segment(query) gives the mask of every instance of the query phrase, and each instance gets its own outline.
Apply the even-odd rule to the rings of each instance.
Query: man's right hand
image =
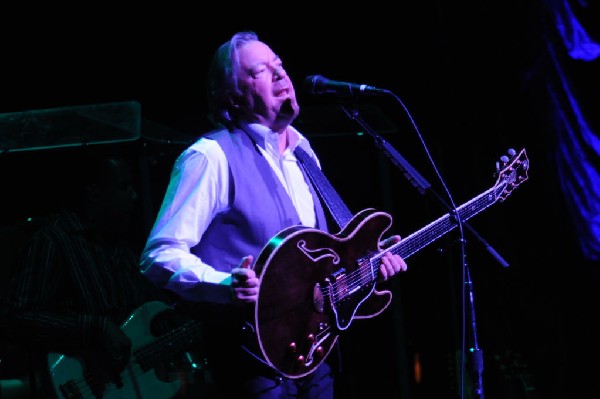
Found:
[[[108,320],[104,331],[100,334],[100,341],[97,347],[92,349],[84,359],[87,369],[95,378],[96,383],[93,384],[93,388],[96,395],[101,394],[104,390],[106,385],[110,383],[114,384],[119,388],[123,386],[121,374],[125,369],[130,359],[132,348],[132,341],[121,329],[118,325]]]
[[[256,275],[255,271],[250,267],[253,261],[253,257],[250,254],[242,259],[239,266],[233,269],[231,273],[232,275],[231,285],[235,301],[242,303],[256,303],[258,296],[259,279]]]

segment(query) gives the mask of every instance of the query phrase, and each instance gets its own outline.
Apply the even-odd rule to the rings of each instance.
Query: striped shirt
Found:
[[[138,264],[138,256],[126,242],[103,237],[84,227],[75,213],[63,210],[49,218],[34,234],[24,249],[24,253],[5,295],[5,323],[8,335],[23,339],[30,343],[38,344],[52,351],[64,352],[70,349],[76,350],[89,347],[104,329],[108,318],[119,325],[135,309],[150,300],[167,300],[162,292],[141,275]]]

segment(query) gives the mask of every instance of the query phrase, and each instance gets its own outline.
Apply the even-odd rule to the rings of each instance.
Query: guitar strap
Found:
[[[297,146],[294,152],[296,156],[306,173],[309,177],[315,189],[326,206],[338,226],[340,230],[352,219],[353,215],[335,189],[318,166],[313,158],[306,153],[303,149]]]

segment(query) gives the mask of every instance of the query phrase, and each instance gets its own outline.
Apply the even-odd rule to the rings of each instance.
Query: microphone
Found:
[[[319,75],[313,75],[306,77],[304,83],[304,88],[308,93],[317,95],[326,94],[331,94],[342,97],[347,97],[363,95],[376,96],[387,94],[388,90],[381,89],[363,84],[350,83],[331,80]]]

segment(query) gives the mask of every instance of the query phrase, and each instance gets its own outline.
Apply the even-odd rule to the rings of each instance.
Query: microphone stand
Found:
[[[431,184],[411,166],[409,162],[405,159],[380,135],[373,130],[362,118],[359,112],[356,108],[352,108],[342,105],[342,108],[349,117],[363,127],[366,132],[373,138],[377,147],[382,150],[394,165],[399,168],[412,185],[416,187],[421,194],[425,194],[429,190],[450,212],[454,211],[453,207],[447,204],[441,196],[431,189]],[[474,304],[473,285],[467,264],[464,261],[466,272],[466,280],[465,285],[468,291],[468,302],[470,306],[470,311],[473,346],[470,350],[473,356],[474,371],[476,375],[475,382],[475,394],[477,398],[484,399],[483,382],[483,372],[484,368],[483,359],[483,353],[479,347]],[[484,246],[491,255],[504,267],[510,266],[489,243],[485,240],[466,222],[462,222],[463,226],[467,228]]]

